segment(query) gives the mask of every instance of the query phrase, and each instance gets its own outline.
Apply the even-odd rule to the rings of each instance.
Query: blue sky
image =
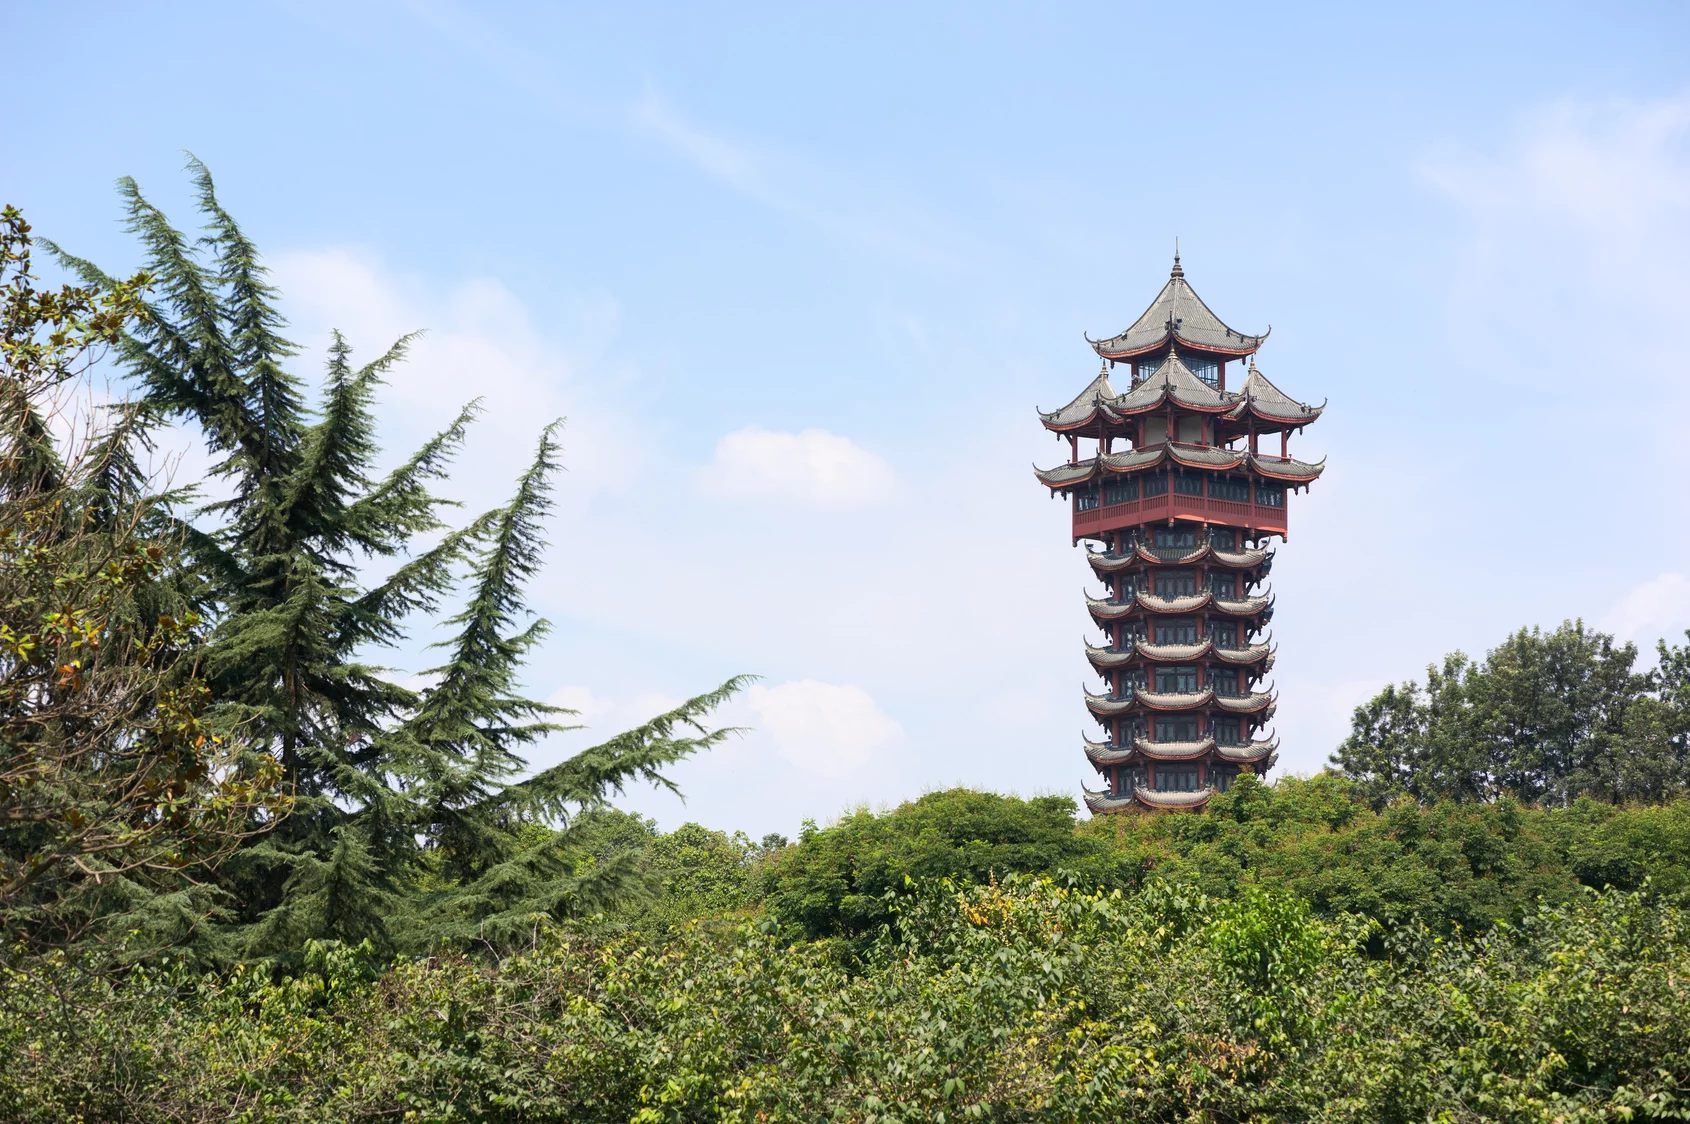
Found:
[[[1292,450],[1330,463],[1324,480],[1296,501],[1274,573],[1283,770],[1319,769],[1359,700],[1457,647],[1478,654],[1515,627],[1578,616],[1648,647],[1690,625],[1683,334],[1690,305],[1690,10],[1681,5],[705,6],[402,3],[95,5],[9,5],[14,108],[0,120],[0,197],[23,207],[39,232],[114,269],[137,265],[111,184],[127,173],[182,223],[190,221],[183,149],[211,165],[226,203],[269,255],[309,374],[334,326],[368,354],[415,327],[429,332],[383,399],[393,458],[478,394],[488,405],[451,488],[471,505],[499,501],[548,418],[569,416],[554,550],[534,600],[556,629],[530,672],[531,691],[580,708],[591,730],[554,739],[541,764],[742,670],[766,677],[728,716],[752,732],[676,772],[688,800],[639,791],[628,802],[671,826],[687,819],[759,835],[958,782],[1001,790],[1079,793],[1088,571],[1067,539],[1067,516],[1027,471],[1061,457],[1032,412],[1066,402],[1097,370],[1085,341],[1128,325],[1163,284],[1176,235],[1195,290],[1235,329],[1274,332],[1258,361],[1289,394],[1331,405]]]

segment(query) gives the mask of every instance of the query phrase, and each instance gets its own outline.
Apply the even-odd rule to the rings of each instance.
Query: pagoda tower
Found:
[[[1072,502],[1072,542],[1088,541],[1087,564],[1108,590],[1105,598],[1087,598],[1090,615],[1105,637],[1102,646],[1087,645],[1087,658],[1106,686],[1102,693],[1086,692],[1085,705],[1104,733],[1100,740],[1085,739],[1085,754],[1106,783],[1103,793],[1084,793],[1093,814],[1132,810],[1199,809],[1243,770],[1265,773],[1276,760],[1277,740],[1261,733],[1275,711],[1275,695],[1262,683],[1275,658],[1265,630],[1275,609],[1265,582],[1273,561],[1272,541],[1287,538],[1287,494],[1309,486],[1324,467],[1291,458],[1288,439],[1324,411],[1285,396],[1255,365],[1254,356],[1268,335],[1243,335],[1224,324],[1190,288],[1176,254],[1170,278],[1148,309],[1124,333],[1090,344],[1104,361],[1101,372],[1072,402],[1040,417],[1045,428],[1068,443],[1068,464],[1035,473],[1041,483]],[[1109,376],[1117,365],[1131,368],[1126,388],[1118,393]]]

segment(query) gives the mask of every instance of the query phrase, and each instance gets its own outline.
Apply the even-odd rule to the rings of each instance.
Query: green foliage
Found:
[[[88,389],[82,379],[101,352],[141,315],[145,276],[101,286],[40,289],[32,271],[30,228],[16,209],[0,214],[0,919],[10,939],[45,944],[118,940],[130,928],[146,929],[194,895],[194,876],[287,809],[272,762],[247,753],[240,740],[219,737],[204,719],[208,693],[197,666],[202,651],[198,617],[183,607],[175,579],[180,544],[164,529],[163,498],[143,492],[125,443],[133,436],[134,411],[120,403],[96,415],[69,440],[54,438],[74,420],[55,413]]]
[[[131,329],[110,331],[117,356],[144,394],[125,440],[144,441],[149,427],[180,420],[202,433],[226,497],[191,510],[176,496],[187,557],[181,581],[210,630],[202,661],[212,703],[205,720],[278,768],[292,797],[292,816],[235,852],[217,871],[218,910],[181,911],[177,929],[160,938],[216,963],[264,956],[299,965],[311,941],[368,942],[383,953],[469,946],[507,948],[527,942],[541,919],[603,908],[640,887],[627,863],[577,864],[570,855],[571,822],[635,781],[665,784],[664,769],[730,734],[703,723],[745,680],[734,680],[520,783],[524,749],[559,729],[563,712],[521,694],[521,666],[548,628],[528,610],[524,593],[541,563],[552,480],[561,466],[557,422],[546,428],[508,503],[452,529],[432,488],[446,474],[478,406],[470,402],[447,427],[389,472],[381,473],[375,394],[406,354],[410,336],[361,366],[337,332],[314,408],[306,382],[287,369],[294,354],[257,250],[219,201],[208,170],[191,161],[204,233],[186,236],[126,178],[119,186],[154,285]],[[406,687],[372,657],[409,639],[412,623],[461,598],[460,610],[443,618],[445,657],[420,691]],[[92,285],[114,286],[98,267],[60,252],[61,260]]]
[[[1568,621],[1551,633],[1521,629],[1477,664],[1458,651],[1428,669],[1425,687],[1413,681],[1388,688],[1355,710],[1351,733],[1334,754],[1334,763],[1361,783],[1376,807],[1405,794],[1417,800],[1485,800],[1509,793],[1523,800],[1566,804],[1584,794],[1611,801],[1669,799],[1690,789],[1690,646],[1659,645],[1659,667],[1646,675],[1635,672],[1636,649]]]
[[[1116,816],[1073,823],[1074,807],[1062,797],[1024,799],[960,790],[934,793],[881,815],[859,810],[771,855],[755,879],[753,894],[791,936],[848,938],[860,946],[895,919],[896,896],[906,893],[906,880],[939,877],[978,882],[1020,874],[1050,874],[1078,886],[1137,892],[1153,886],[1188,887],[1216,900],[1241,900],[1259,888],[1304,901],[1322,918],[1359,915],[1391,927],[1417,923],[1439,934],[1480,932],[1527,915],[1542,901],[1563,902],[1590,888],[1640,889],[1651,878],[1651,893],[1673,896],[1690,890],[1690,800],[1620,808],[1584,798],[1565,810],[1528,807],[1512,802],[1418,804],[1406,798],[1376,812],[1360,785],[1332,772],[1307,779],[1287,778],[1270,787],[1249,774],[1212,799],[1204,815]]]
[[[1479,939],[1437,940],[1412,928],[1390,935],[1388,956],[1365,956],[1369,927],[1350,919],[1318,920],[1292,900],[1260,890],[1227,904],[1185,891],[1101,896],[1015,878],[995,885],[930,883],[900,904],[900,936],[881,936],[857,971],[844,972],[817,942],[784,943],[768,926],[690,927],[654,940],[611,939],[569,924],[494,967],[451,956],[403,963],[378,976],[364,950],[314,945],[304,971],[290,978],[243,970],[226,979],[154,972],[117,984],[55,961],[49,988],[8,973],[0,985],[0,1114],[8,1119],[554,1121],[821,1120],[1316,1121],[1685,1119],[1690,1101],[1690,919],[1679,909],[1632,894],[1583,895]]]
[[[1110,849],[1096,839],[1075,835],[1075,803],[1066,796],[1043,796],[1029,800],[963,789],[931,793],[883,815],[859,809],[826,829],[805,831],[798,844],[781,854],[764,875],[762,889],[771,908],[796,931],[812,938],[840,936],[862,939],[891,920],[886,894],[901,891],[908,879],[943,877],[979,881],[1016,872],[1034,874],[1071,870],[1086,885],[1117,885],[1121,877]]]

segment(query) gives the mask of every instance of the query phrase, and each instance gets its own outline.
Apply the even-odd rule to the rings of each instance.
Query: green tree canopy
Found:
[[[1521,628],[1478,663],[1458,651],[1428,669],[1425,685],[1412,681],[1388,687],[1354,712],[1351,733],[1334,753],[1333,763],[1360,782],[1378,807],[1401,793],[1419,800],[1488,800],[1507,793],[1524,800],[1566,804],[1584,794],[1608,801],[1660,801],[1690,790],[1690,645],[1672,647],[1661,641],[1657,669],[1636,671],[1636,648],[1570,620],[1552,632]]]
[[[361,365],[337,332],[314,406],[306,382],[287,368],[295,353],[257,250],[219,201],[209,171],[190,162],[204,232],[190,239],[126,178],[118,186],[155,283],[143,319],[116,338],[117,355],[142,392],[136,411],[143,427],[182,421],[202,434],[225,497],[183,514],[194,599],[212,628],[203,660],[217,721],[277,763],[294,798],[294,815],[224,864],[226,954],[297,956],[308,940],[332,939],[390,949],[519,939],[535,918],[604,903],[638,884],[612,865],[576,872],[564,836],[534,826],[562,829],[632,781],[666,784],[664,768],[728,735],[702,721],[744,682],[739,678],[534,777],[519,780],[525,748],[561,729],[568,713],[522,695],[521,666],[548,627],[527,608],[524,590],[541,565],[553,477],[560,466],[559,422],[546,428],[508,503],[452,528],[434,486],[448,470],[479,407],[469,402],[445,428],[385,473],[374,405],[378,390],[404,359],[411,336]],[[444,614],[444,659],[415,690],[374,660]],[[61,259],[92,285],[113,284],[95,265],[61,252]]]

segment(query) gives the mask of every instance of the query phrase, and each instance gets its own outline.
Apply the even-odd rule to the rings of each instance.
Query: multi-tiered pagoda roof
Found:
[[[1260,683],[1274,663],[1273,646],[1262,633],[1274,614],[1273,596],[1263,585],[1274,563],[1269,541],[1286,536],[1286,497],[1320,477],[1325,465],[1290,456],[1288,441],[1324,411],[1286,395],[1257,368],[1253,357],[1269,334],[1249,335],[1228,327],[1192,291],[1177,257],[1169,280],[1144,314],[1121,334],[1091,343],[1105,365],[1078,396],[1058,410],[1040,413],[1042,425],[1069,445],[1069,463],[1034,471],[1041,484],[1072,502],[1072,539],[1103,544],[1087,551],[1087,563],[1108,592],[1086,598],[1088,613],[1107,641],[1086,646],[1086,658],[1107,689],[1084,692],[1087,711],[1105,730],[1105,741],[1085,740],[1085,756],[1107,782],[1107,792],[1085,794],[1091,811],[1196,809],[1244,768],[1262,773],[1273,765],[1279,742],[1259,733],[1276,708],[1276,695]],[[1246,365],[1235,390],[1228,387],[1227,365]],[[1279,437],[1278,455],[1259,446],[1262,437]],[[1093,443],[1083,457],[1080,441]]]

